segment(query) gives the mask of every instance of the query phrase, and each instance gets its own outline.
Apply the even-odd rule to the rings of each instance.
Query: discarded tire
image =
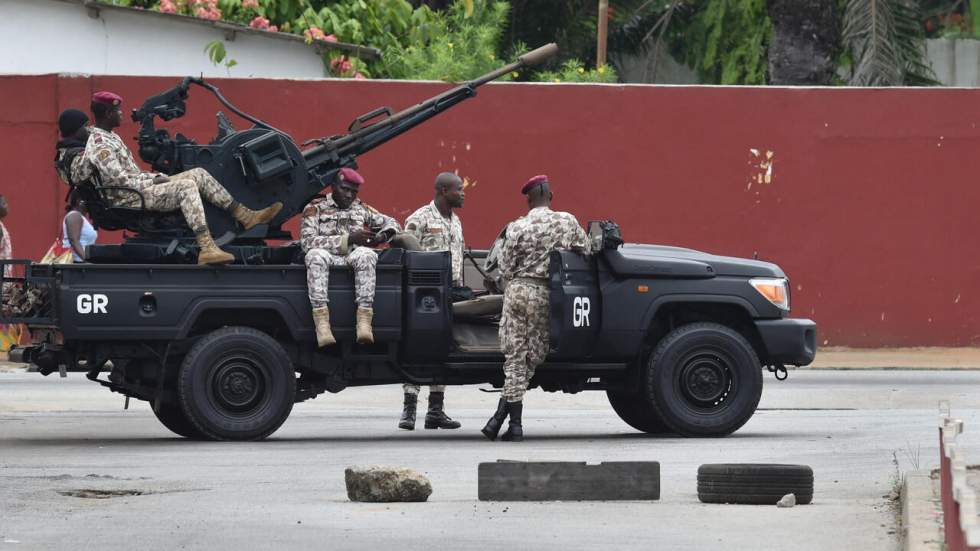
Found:
[[[809,466],[801,465],[759,464],[705,464],[698,468],[698,496],[700,501],[706,503],[767,504],[776,504],[785,494],[795,494],[797,504],[810,504],[813,496],[813,471]]]

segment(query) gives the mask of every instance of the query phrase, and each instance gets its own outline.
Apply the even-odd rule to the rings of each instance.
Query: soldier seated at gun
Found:
[[[87,181],[96,173],[101,179],[102,185],[109,188],[104,193],[115,207],[138,207],[142,204],[146,210],[165,212],[181,210],[188,225],[194,233],[200,249],[198,264],[226,264],[234,261],[234,256],[219,249],[212,239],[205,216],[202,197],[212,204],[226,210],[247,229],[273,220],[283,206],[278,202],[258,211],[251,210],[238,202],[204,169],[196,168],[171,176],[140,170],[128,148],[113,130],[122,124],[121,97],[111,92],[97,92],[92,96],[91,109],[95,119],[95,126],[89,128],[89,134],[81,162],[72,163],[70,179],[75,182]]]
[[[356,318],[356,341],[361,344],[374,343],[372,324],[378,254],[370,247],[386,243],[412,250],[420,250],[419,244],[413,237],[403,234],[397,221],[360,201],[357,197],[364,178],[352,168],[340,168],[330,196],[313,199],[304,209],[300,233],[301,246],[305,254],[308,290],[319,348],[337,343],[331,329],[328,305],[329,270],[331,266],[348,266],[353,269],[355,282]]]

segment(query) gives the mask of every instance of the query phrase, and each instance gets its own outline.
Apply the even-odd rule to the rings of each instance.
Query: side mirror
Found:
[[[603,220],[599,221],[589,221],[588,226],[588,232],[594,251],[606,249],[614,250],[619,248],[624,242],[619,226],[614,222],[610,220]]]

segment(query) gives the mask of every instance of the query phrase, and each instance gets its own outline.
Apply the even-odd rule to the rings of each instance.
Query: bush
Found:
[[[533,80],[541,82],[566,82],[589,83],[612,83],[618,81],[618,77],[612,66],[608,65],[594,69],[586,69],[583,63],[576,59],[572,59],[565,62],[558,71],[543,71],[535,74]]]

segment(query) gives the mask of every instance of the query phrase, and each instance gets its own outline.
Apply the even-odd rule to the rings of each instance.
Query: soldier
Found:
[[[462,207],[465,199],[462,180],[454,173],[442,172],[435,179],[435,196],[432,202],[420,208],[407,218],[405,225],[405,232],[413,236],[419,241],[421,249],[427,251],[450,251],[452,270],[452,286],[459,287],[463,286],[462,267],[462,260],[464,242],[461,221],[452,209]],[[460,423],[452,419],[443,411],[445,391],[445,385],[431,385],[429,389],[429,405],[424,424],[426,429],[456,429],[461,427]],[[404,399],[404,409],[398,425],[400,429],[415,430],[417,398],[420,391],[419,385],[408,383],[403,385]]]
[[[508,225],[499,260],[500,273],[506,284],[499,336],[505,356],[504,367],[505,383],[497,409],[481,432],[488,438],[495,441],[504,421],[510,416],[508,431],[500,438],[506,441],[522,441],[522,399],[537,366],[543,363],[549,350],[549,302],[550,294],[548,286],[550,252],[560,249],[572,249],[588,254],[590,250],[589,239],[574,216],[568,213],[552,211],[550,207],[553,196],[547,176],[539,175],[530,179],[521,190],[527,197],[529,213]]]
[[[381,213],[357,199],[360,185],[364,183],[363,177],[352,168],[341,168],[333,185],[331,195],[313,200],[304,210],[301,225],[301,246],[305,253],[309,297],[315,323],[318,347],[324,347],[337,343],[330,326],[328,303],[329,267],[348,265],[354,270],[357,311],[356,335],[358,343],[369,344],[374,342],[372,324],[376,274],[377,253],[367,246],[391,241],[401,231],[397,221]]]
[[[122,188],[106,190],[106,195],[114,205],[124,207],[140,207],[140,194],[128,190],[133,190],[142,194],[145,210],[167,212],[181,209],[188,226],[194,231],[200,250],[197,264],[222,264],[234,262],[234,256],[219,249],[214,242],[207,225],[202,199],[230,212],[246,229],[271,221],[282,208],[282,204],[277,202],[262,210],[254,211],[237,202],[205,169],[195,168],[169,177],[163,174],[141,171],[136,164],[130,151],[113,129],[121,125],[121,97],[110,92],[97,92],[92,96],[91,109],[97,123],[90,129],[82,162],[73,164],[71,179],[77,182],[87,180],[96,172],[100,178],[103,186]]]
[[[58,176],[65,184],[72,185],[71,176],[72,168],[81,161],[89,134],[86,124],[90,121],[85,113],[77,109],[67,109],[59,115],[58,123],[61,139],[56,146],[55,166]]]

